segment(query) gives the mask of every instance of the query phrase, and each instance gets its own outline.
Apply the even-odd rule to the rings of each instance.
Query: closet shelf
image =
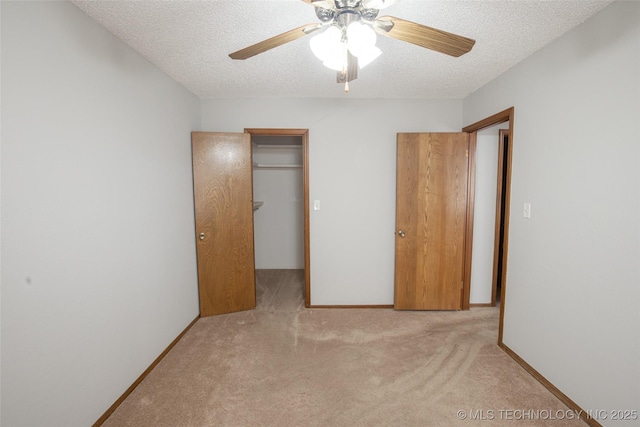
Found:
[[[302,168],[302,164],[269,164],[259,163],[253,162],[253,167],[256,169],[270,169],[268,168],[274,169],[279,168],[277,169],[292,168]]]
[[[259,209],[264,203],[263,201],[254,201],[253,204],[253,211],[255,211]]]

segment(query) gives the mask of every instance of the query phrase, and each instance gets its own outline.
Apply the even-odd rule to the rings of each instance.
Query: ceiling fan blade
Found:
[[[380,34],[452,56],[458,57],[470,51],[475,44],[475,40],[405,20],[399,18],[388,16],[383,16],[376,20],[373,26],[376,31]]]
[[[308,24],[270,38],[230,54],[228,55],[233,59],[243,60],[264,52],[287,43],[303,37],[313,32],[322,27],[322,24]]]

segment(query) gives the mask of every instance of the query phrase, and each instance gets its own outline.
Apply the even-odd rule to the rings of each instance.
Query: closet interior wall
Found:
[[[269,136],[253,135],[252,141],[253,155],[254,240],[256,269],[304,269],[304,225],[303,194],[302,138],[297,136]]]

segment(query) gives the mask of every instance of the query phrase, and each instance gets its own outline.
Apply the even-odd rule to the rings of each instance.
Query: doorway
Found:
[[[504,181],[504,158],[505,152],[503,142],[507,137],[509,124],[507,122],[483,129],[477,132],[475,155],[475,197],[472,264],[470,298],[470,307],[494,307],[498,299],[497,288],[501,281],[499,276],[502,265],[500,259],[503,248],[501,243],[504,226],[503,220],[504,214],[503,209]]]
[[[251,134],[252,148],[254,211],[254,239],[256,270],[292,270],[303,269],[305,307],[310,307],[309,200],[308,169],[308,129],[270,129],[248,128],[244,132]]]
[[[503,192],[501,199],[503,205],[502,210],[502,230],[500,241],[502,248],[499,261],[501,263],[500,280],[501,285],[500,296],[500,311],[499,322],[498,345],[502,345],[504,316],[506,303],[508,247],[509,235],[510,203],[510,194],[512,170],[513,137],[514,119],[514,115],[515,109],[512,107],[463,128],[463,132],[469,132],[471,135],[471,146],[470,155],[475,156],[475,148],[477,141],[477,135],[478,131],[500,124],[509,123],[505,135],[508,135],[509,144],[509,148],[504,155],[504,169],[502,175],[503,182],[502,184]],[[465,280],[465,284],[470,283],[471,265],[471,257],[469,251],[469,255],[466,259],[467,265],[466,273],[468,276]],[[469,207],[474,207],[474,191],[469,191]],[[471,227],[466,231],[473,234],[473,211],[469,216],[471,223]],[[468,307],[468,297],[469,287],[465,288],[465,299]],[[475,173],[471,173],[470,178],[473,182]],[[475,182],[470,187],[470,189],[474,188]],[[471,245],[468,245],[468,250],[471,251]]]

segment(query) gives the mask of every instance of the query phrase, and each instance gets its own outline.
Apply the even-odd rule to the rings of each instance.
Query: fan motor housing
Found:
[[[362,20],[372,23],[376,19],[379,13],[379,9],[367,8],[363,8],[361,0],[335,0],[335,9],[333,8],[316,7],[315,9],[316,15],[321,22],[328,23],[335,20],[339,27],[343,28],[349,25],[350,23]]]
[[[335,19],[337,23],[340,28],[345,28],[353,22],[356,22],[360,20],[361,16],[359,12],[353,9],[339,10]]]
[[[338,9],[351,8],[355,8],[361,5],[361,0],[335,0],[335,4]]]
[[[336,10],[317,7],[315,9],[316,15],[320,21],[324,23],[329,22],[334,19],[335,15],[335,11]]]

